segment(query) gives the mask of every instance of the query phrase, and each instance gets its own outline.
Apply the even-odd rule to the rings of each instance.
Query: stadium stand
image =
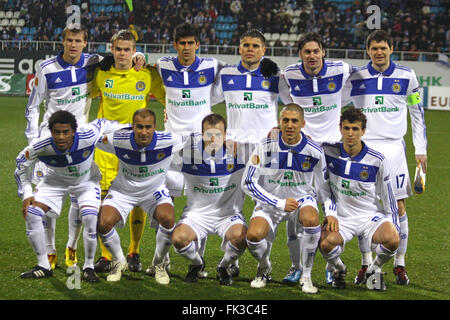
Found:
[[[353,50],[364,49],[364,40],[369,32],[365,22],[371,14],[366,12],[369,5],[378,5],[381,9],[381,28],[390,32],[394,37],[396,51],[410,52],[408,57],[414,59],[418,57],[417,52],[439,52],[447,54],[450,37],[448,21],[450,10],[450,2],[443,0],[416,0],[407,2],[398,0],[359,1],[345,0],[290,0],[279,2],[267,0],[239,0],[230,1],[218,0],[202,1],[198,0],[178,1],[169,0],[155,1],[133,0],[134,12],[131,13],[124,0],[73,0],[72,4],[81,5],[81,22],[89,29],[89,42],[107,42],[115,31],[134,25],[140,43],[171,44],[174,27],[184,21],[197,24],[203,33],[201,37],[202,45],[238,45],[238,35],[249,28],[259,28],[267,37],[269,46],[285,46],[295,48],[299,35],[305,32],[314,31],[318,32],[323,36],[328,48]],[[0,32],[1,40],[17,40],[60,41],[60,35],[66,21],[66,0],[8,0],[0,2]],[[230,5],[239,2],[242,8],[238,11]]]

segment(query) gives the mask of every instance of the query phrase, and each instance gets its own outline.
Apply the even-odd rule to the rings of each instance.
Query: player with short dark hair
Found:
[[[343,89],[350,75],[351,68],[346,62],[326,60],[326,47],[323,39],[318,33],[310,32],[301,36],[298,42],[298,52],[301,62],[288,66],[285,71],[285,75],[290,87],[290,93],[294,102],[302,106],[304,110],[306,123],[303,131],[307,136],[320,145],[325,142],[332,143],[340,141],[341,135],[339,131],[339,119],[342,105]],[[301,275],[302,269],[300,261],[300,249],[302,233],[302,227],[297,221],[289,220],[286,224],[288,243],[292,265],[282,283],[290,285],[297,283]],[[327,277],[331,274],[326,270]]]
[[[345,246],[354,236],[360,236],[369,239],[369,247],[372,242],[377,255],[376,259],[369,265],[365,277],[369,289],[385,290],[381,267],[394,256],[399,244],[399,233],[397,204],[394,197],[390,174],[385,156],[367,146],[362,140],[365,133],[365,117],[361,110],[351,107],[342,113],[340,123],[340,130],[342,134],[342,142],[334,144],[324,144],[323,146],[327,163],[330,187],[336,202],[337,212],[325,215],[320,243],[320,251],[332,270],[332,286],[339,289],[346,288],[345,279],[348,270],[340,258]]]
[[[408,220],[406,209],[405,199],[412,195],[412,191],[407,162],[404,142],[403,138],[407,131],[407,115],[409,110],[417,168],[419,172],[427,173],[427,139],[423,105],[421,100],[420,89],[414,70],[394,63],[391,58],[394,49],[392,38],[385,30],[376,30],[367,37],[366,50],[371,60],[366,67],[356,68],[349,79],[349,90],[351,100],[356,108],[360,108],[367,118],[367,128],[364,140],[370,147],[383,153],[386,158],[389,169],[392,175],[394,192],[398,207],[400,224],[400,243],[394,259],[394,271],[399,285],[408,285],[409,281],[405,266],[405,257],[409,235]],[[364,281],[364,274],[372,258],[368,240],[361,238],[359,244],[364,259],[359,273],[355,279],[356,284]],[[423,192],[423,186],[419,178],[417,185],[419,192]]]
[[[198,251],[203,238],[211,234],[217,234],[223,239],[221,247],[225,254],[217,266],[217,277],[221,285],[232,285],[232,273],[230,267],[243,253],[246,247],[245,236],[247,228],[245,218],[242,212],[245,196],[240,187],[244,166],[234,155],[232,150],[227,150],[225,141],[226,137],[226,121],[221,115],[211,114],[202,119],[202,134],[191,134],[191,143],[187,145],[183,157],[183,162],[180,169],[185,178],[187,202],[179,222],[172,235],[172,241],[176,252],[190,261],[188,273],[185,279],[186,282],[197,282],[198,274],[204,267],[205,261]]]
[[[175,215],[172,201],[168,190],[165,185],[165,177],[171,161],[172,154],[182,148],[182,137],[175,134],[156,131],[156,121],[154,113],[147,109],[139,109],[134,112],[132,128],[122,129],[104,136],[98,148],[106,152],[115,154],[118,158],[119,164],[118,172],[105,197],[99,214],[98,231],[102,242],[112,255],[111,271],[106,280],[114,282],[120,280],[123,272],[128,268],[127,260],[123,254],[120,243],[120,238],[114,227],[125,225],[128,215],[135,207],[139,207],[150,216],[152,226],[159,225],[159,229],[156,237],[156,248],[153,260],[155,265],[155,281],[160,284],[169,284],[170,279],[165,267],[164,258],[170,248],[172,231],[175,226]]]
[[[317,293],[318,289],[313,284],[311,278],[312,266],[320,235],[319,215],[317,206],[317,202],[322,202],[326,212],[330,214],[334,207],[331,199],[328,185],[325,179],[326,169],[325,157],[322,149],[308,138],[301,131],[305,124],[301,107],[296,104],[287,104],[280,113],[279,121],[280,133],[275,139],[268,138],[262,141],[256,148],[247,164],[242,181],[242,187],[245,193],[255,200],[256,204],[249,225],[247,233],[247,246],[250,252],[258,261],[258,270],[255,278],[250,285],[255,288],[263,288],[270,279],[271,265],[267,258],[269,244],[274,241],[279,224],[286,219],[293,213],[303,225],[303,242],[301,251],[303,270],[300,280],[302,291],[306,293]]]

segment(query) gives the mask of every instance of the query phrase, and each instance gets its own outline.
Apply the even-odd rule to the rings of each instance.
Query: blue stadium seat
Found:
[[[29,27],[23,27],[21,31],[23,31],[20,33],[27,35],[29,32]]]
[[[225,17],[221,15],[220,14],[217,18],[216,22],[218,23],[222,23],[225,22]]]

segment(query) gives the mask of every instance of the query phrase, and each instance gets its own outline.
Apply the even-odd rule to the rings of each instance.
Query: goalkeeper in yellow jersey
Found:
[[[132,59],[136,49],[135,37],[128,30],[120,30],[111,37],[111,49],[114,59],[114,63],[108,71],[101,70],[97,67],[92,85],[91,95],[95,97],[100,95],[100,103],[97,117],[117,121],[121,123],[132,123],[132,117],[135,111],[148,106],[149,97],[151,93],[158,101],[165,105],[165,90],[160,76],[154,67],[149,66],[137,72],[133,67]],[[140,272],[142,268],[139,253],[139,247],[145,224],[147,215],[140,207],[136,207],[130,214],[130,232],[131,236],[127,259],[129,271]],[[99,167],[102,174],[101,186],[102,190],[102,200],[106,195],[112,181],[116,176],[118,168],[118,160],[115,155],[107,153],[97,149],[95,153],[95,160]],[[95,272],[110,272],[112,256],[101,242],[101,256],[95,264]]]

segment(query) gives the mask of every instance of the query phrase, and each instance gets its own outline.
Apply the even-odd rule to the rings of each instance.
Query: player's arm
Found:
[[[343,78],[341,98],[341,106],[344,107],[352,103],[351,98],[351,93],[352,85],[350,79],[352,72],[357,68],[344,62],[343,63]]]
[[[39,134],[39,127],[40,105],[44,99],[46,95],[47,91],[47,82],[45,77],[40,66],[39,66],[36,71],[33,88],[27,104],[25,114],[27,125],[25,132],[25,137],[30,145],[34,139],[38,138]]]
[[[281,101],[286,105],[287,104],[294,103],[294,102],[291,95],[290,94],[290,88],[287,80],[282,72],[280,72],[279,75],[280,75],[279,80],[279,93]]]
[[[328,174],[325,157],[323,151],[320,155],[319,161],[313,169],[313,173],[314,185],[317,191],[318,197],[318,202],[322,203],[324,211],[326,216],[332,216],[337,217],[336,206],[329,184],[328,178]]]
[[[146,68],[150,71],[151,81],[150,91],[157,100],[158,100],[164,107],[166,103],[165,101],[166,91],[161,77],[156,68],[156,67],[148,65]]]
[[[100,67],[96,67],[95,70],[93,80],[89,83],[90,89],[90,98],[95,98],[101,94],[101,91],[98,85],[98,84],[97,80],[101,71]]]
[[[222,72],[220,71],[219,71],[212,86],[211,99],[211,106],[213,106],[225,100],[224,94],[223,92],[221,76]],[[222,69],[220,70],[223,70],[223,66]]]
[[[33,170],[33,166],[37,159],[37,155],[32,146],[29,146],[22,150],[19,154],[16,159],[16,168],[14,174],[18,190],[18,196],[21,197],[24,202],[28,199],[28,203],[26,207],[34,200],[33,195],[33,189],[31,181],[32,174]],[[39,139],[38,143],[43,140]]]
[[[99,139],[97,140],[96,147],[97,148],[105,152],[115,154],[114,141],[113,136],[114,138],[114,133],[111,133],[107,134],[101,135]]]
[[[283,210],[292,208],[286,208],[287,203],[286,199],[282,199],[275,196],[264,190],[258,182],[261,174],[261,170],[264,164],[265,159],[263,150],[262,145],[258,145],[257,147],[251,156],[247,164],[242,178],[241,185],[244,192],[253,199],[265,204],[267,204]]]
[[[387,162],[384,158],[380,163],[380,165],[376,179],[376,192],[382,202],[385,214],[392,217],[392,221],[399,231],[398,212],[398,208],[393,189],[391,179],[391,175],[387,166]]]
[[[427,145],[426,128],[423,105],[421,100],[419,84],[418,83],[414,71],[412,73],[407,95],[407,103],[410,115],[412,132],[413,138],[413,142],[415,149],[416,161],[421,164],[423,169],[424,173],[426,173],[427,165]]]
[[[122,124],[117,121],[109,120],[102,118],[98,118],[88,124],[92,126],[96,129],[97,135],[99,137],[105,134],[111,133],[124,128],[130,128],[131,126],[130,124],[126,123],[127,124]]]

